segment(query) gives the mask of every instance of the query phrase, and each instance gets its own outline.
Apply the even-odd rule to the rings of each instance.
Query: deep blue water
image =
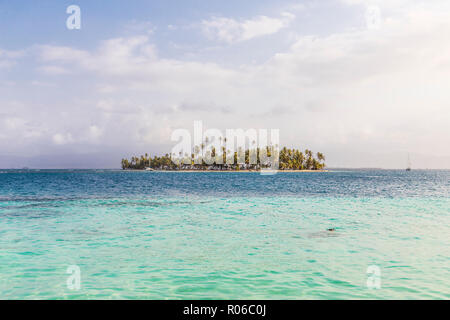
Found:
[[[314,172],[296,173],[282,172],[272,176],[263,176],[258,173],[208,172],[199,173],[183,172],[147,172],[103,170],[0,170],[0,195],[2,199],[17,198],[33,198],[42,199],[46,197],[50,199],[58,197],[65,199],[69,198],[135,196],[182,196],[187,195],[229,197],[240,196],[286,196],[309,197],[421,197],[425,196],[436,197],[450,197],[450,170],[419,170],[408,172],[401,170],[367,170],[335,171],[319,173]]]

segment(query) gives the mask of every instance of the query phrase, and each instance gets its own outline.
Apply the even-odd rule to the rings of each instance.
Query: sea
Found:
[[[273,175],[262,175],[257,172],[150,172],[110,170],[0,170],[0,299],[450,299],[450,170],[330,170],[326,172],[280,172]]]

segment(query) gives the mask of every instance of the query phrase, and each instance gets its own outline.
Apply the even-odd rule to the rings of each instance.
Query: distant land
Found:
[[[187,154],[184,155],[166,154],[160,157],[156,156],[152,157],[147,154],[139,156],[134,156],[129,159],[121,159],[121,166],[123,170],[154,170],[177,171],[240,171],[242,170],[255,171],[272,168],[272,156],[276,157],[274,147],[267,147],[262,150],[259,148],[232,153],[224,148],[220,153],[216,152],[215,148],[205,151],[203,145],[195,148],[195,151],[191,155]],[[325,169],[325,158],[324,154],[320,152],[314,153],[307,149],[303,152],[297,149],[289,149],[285,147],[279,150],[277,170],[316,171]],[[238,157],[242,157],[241,160],[238,165]],[[214,161],[207,161],[204,159],[210,159]]]

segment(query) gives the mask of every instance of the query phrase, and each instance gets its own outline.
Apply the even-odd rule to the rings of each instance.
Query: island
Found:
[[[272,168],[271,162],[261,160],[261,153],[259,148],[238,152],[234,152],[234,156],[230,162],[230,157],[233,153],[227,152],[224,147],[222,151],[219,155],[213,147],[212,150],[205,152],[195,152],[190,155],[177,155],[172,153],[161,156],[156,156],[151,157],[148,153],[138,156],[133,156],[129,159],[124,158],[121,162],[121,166],[123,170],[173,171],[258,171]],[[264,154],[269,158],[275,153],[279,152],[277,170],[286,171],[323,171],[325,167],[325,156],[320,152],[314,153],[310,150],[306,149],[304,152],[297,149],[292,149],[284,147],[278,151],[271,147],[267,147]],[[209,159],[217,159],[211,164],[207,164],[211,161],[205,161],[205,156],[209,156]]]

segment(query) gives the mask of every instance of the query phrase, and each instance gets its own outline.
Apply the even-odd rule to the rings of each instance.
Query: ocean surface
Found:
[[[0,170],[0,299],[372,299],[450,299],[450,171],[357,170],[303,173],[281,173],[271,176],[263,176],[257,173],[128,172],[105,170]],[[77,273],[67,273],[79,268],[79,282],[73,280]]]

